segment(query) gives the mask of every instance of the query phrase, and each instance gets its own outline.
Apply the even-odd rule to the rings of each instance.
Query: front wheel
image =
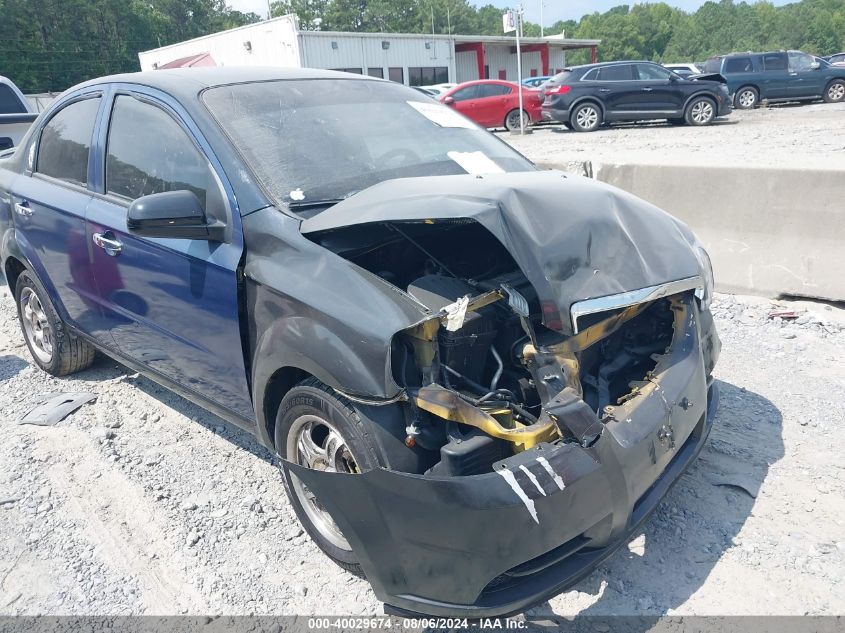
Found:
[[[832,103],[842,102],[845,97],[845,80],[837,79],[828,84],[823,96],[825,102]]]
[[[34,361],[44,371],[55,376],[62,376],[80,371],[90,366],[94,362],[95,350],[88,342],[75,336],[68,331],[52,303],[48,294],[36,277],[27,271],[23,271],[18,278],[14,289],[18,315],[25,340]]]
[[[716,108],[714,102],[710,99],[706,97],[700,97],[693,100],[688,106],[685,115],[685,120],[689,125],[696,126],[702,126],[709,125],[714,119],[716,115]]]
[[[332,390],[311,377],[291,389],[283,399],[276,417],[275,442],[277,452],[286,460],[308,468],[330,472],[358,474],[379,466],[379,450],[364,429],[364,422],[348,400],[334,394]],[[318,497],[283,464],[282,470],[285,487],[292,506],[304,529],[323,552],[341,567],[357,575],[364,575],[359,562],[346,538]]]
[[[504,125],[507,130],[513,132],[521,129],[520,124],[520,109],[514,109],[507,113],[504,121]],[[527,112],[522,111],[523,121],[523,127],[528,127],[531,120]]]
[[[602,119],[598,106],[591,103],[579,105],[572,114],[570,120],[570,124],[575,131],[580,132],[590,132],[595,130],[601,125]]]

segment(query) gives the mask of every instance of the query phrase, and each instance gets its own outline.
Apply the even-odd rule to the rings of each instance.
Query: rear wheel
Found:
[[[751,109],[757,106],[759,101],[759,93],[753,86],[746,86],[739,89],[735,94],[734,103],[735,107],[739,109]]]
[[[520,109],[514,109],[507,113],[504,121],[504,125],[507,130],[513,132],[521,129],[520,126]],[[523,119],[524,123],[522,124],[527,128],[530,123],[530,118],[527,112],[522,111]]]
[[[688,105],[685,114],[685,120],[689,125],[696,126],[702,126],[709,125],[714,119],[716,115],[716,107],[714,102],[710,99],[706,97],[699,97],[692,100]]]
[[[291,389],[284,397],[276,417],[275,442],[278,453],[286,460],[308,468],[330,472],[358,474],[379,466],[383,460],[377,458],[380,452],[372,439],[364,430],[364,421],[348,400],[334,394],[332,390],[315,379],[310,378]],[[348,541],[321,502],[307,486],[283,464],[282,469],[285,487],[293,508],[304,529],[323,552],[343,568],[358,575],[364,574]]]
[[[43,370],[55,376],[62,376],[80,371],[92,365],[95,355],[95,350],[88,342],[71,334],[61,320],[46,291],[38,280],[29,271],[23,271],[16,281],[15,294],[18,316],[27,346],[36,364]]]
[[[570,124],[575,131],[582,132],[590,132],[595,130],[601,125],[602,119],[599,107],[591,103],[586,103],[578,106],[573,112],[570,119]]]
[[[832,103],[841,102],[845,97],[845,80],[838,79],[829,83],[825,90],[823,97],[825,102]]]

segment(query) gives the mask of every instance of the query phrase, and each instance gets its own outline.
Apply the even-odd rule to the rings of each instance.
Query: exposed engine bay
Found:
[[[404,389],[408,400],[405,446],[428,455],[426,473],[445,477],[489,473],[498,461],[545,442],[576,442],[586,447],[595,442],[602,430],[600,421],[619,403],[634,396],[672,342],[674,318],[671,297],[582,316],[576,334],[568,337],[546,325],[556,317],[546,314],[531,284],[501,242],[476,222],[469,219],[370,224],[323,236],[320,244],[396,286],[426,307],[432,316],[395,335],[391,351],[393,380]]]

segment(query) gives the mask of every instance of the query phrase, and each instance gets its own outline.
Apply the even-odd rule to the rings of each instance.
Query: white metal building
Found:
[[[426,85],[449,82],[456,83],[482,78],[517,80],[516,40],[511,36],[429,35],[418,34],[329,32],[300,30],[297,16],[288,15],[140,53],[141,70],[152,70],[156,68],[219,65],[306,67],[340,70],[390,79],[408,85]],[[566,50],[590,49],[593,61],[601,40],[577,40],[555,36],[546,38],[522,38],[523,77],[551,75],[564,67]]]

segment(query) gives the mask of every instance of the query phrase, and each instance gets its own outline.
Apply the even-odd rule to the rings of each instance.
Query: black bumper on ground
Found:
[[[693,298],[688,297],[685,317],[672,345],[638,395],[617,407],[599,439],[588,449],[575,444],[543,444],[497,463],[493,472],[476,476],[437,478],[378,469],[359,475],[320,472],[290,465],[291,470],[320,498],[352,545],[375,592],[391,613],[477,618],[513,615],[566,589],[585,576],[626,541],[653,510],[700,451],[709,432],[718,400],[714,387],[708,387],[707,371],[716,358],[704,358],[703,349],[718,356],[718,341],[709,318],[701,319]]]

